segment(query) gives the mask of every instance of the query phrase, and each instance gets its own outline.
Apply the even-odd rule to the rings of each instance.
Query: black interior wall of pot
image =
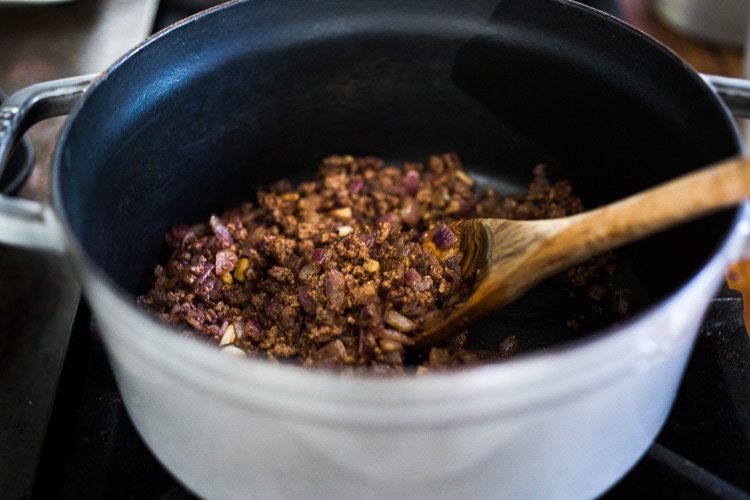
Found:
[[[395,159],[421,159],[434,152],[457,151],[475,174],[489,182],[524,187],[536,162],[548,162],[552,178],[569,178],[575,190],[590,206],[608,202],[738,150],[730,123],[712,94],[676,59],[635,32],[569,2],[505,0],[496,9],[493,1],[457,8],[456,2],[401,4],[321,1],[307,7],[258,2],[232,4],[162,35],[121,62],[87,97],[68,125],[58,157],[55,192],[71,226],[93,260],[128,291],[135,293],[164,251],[163,234],[174,223],[205,220],[210,213],[252,195],[256,186],[283,177],[311,176],[320,158],[331,153],[366,154]],[[662,296],[683,282],[706,261],[730,226],[732,213],[726,213],[625,249],[623,265],[646,301]]]

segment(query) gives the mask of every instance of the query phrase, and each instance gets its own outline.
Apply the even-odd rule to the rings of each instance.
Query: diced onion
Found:
[[[458,238],[454,232],[445,224],[440,224],[437,228],[435,232],[432,237],[432,241],[438,249],[443,250],[447,249],[452,245],[458,242]]]
[[[392,309],[388,309],[384,315],[384,322],[397,330],[401,332],[410,332],[415,330],[417,326],[414,322],[405,316]]]
[[[415,170],[409,170],[404,176],[402,180],[402,184],[407,195],[412,195],[416,194],[419,189],[420,185],[420,180],[419,173]]]
[[[220,218],[213,214],[210,218],[209,223],[212,230],[217,239],[227,246],[233,244],[233,239],[226,225],[224,225]]]
[[[311,259],[312,263],[317,264],[322,264],[325,260],[326,256],[326,252],[325,249],[321,248],[315,248],[313,251]]]
[[[299,298],[300,304],[305,311],[309,313],[313,313],[316,309],[316,305],[310,295],[310,287],[307,285],[303,285],[299,291]]]

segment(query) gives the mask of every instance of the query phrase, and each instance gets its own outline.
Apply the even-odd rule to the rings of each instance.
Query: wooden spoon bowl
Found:
[[[750,158],[734,158],[672,180],[609,205],[569,217],[529,221],[519,221],[500,219],[473,219],[456,222],[450,226],[458,236],[463,255],[462,272],[465,277],[476,276],[476,282],[472,293],[466,302],[450,314],[442,324],[426,330],[415,337],[414,347],[423,348],[441,342],[465,330],[471,323],[517,298],[545,279],[596,255],[738,203],[750,196]]]

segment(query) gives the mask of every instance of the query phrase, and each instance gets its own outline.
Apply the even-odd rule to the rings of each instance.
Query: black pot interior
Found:
[[[710,162],[738,153],[739,145],[731,123],[714,96],[681,61],[640,34],[608,18],[570,2],[553,0],[516,0],[476,2],[350,2],[322,1],[302,3],[283,0],[272,2],[255,1],[230,4],[161,35],[120,62],[89,94],[69,123],[57,154],[56,195],[70,226],[94,262],[134,297],[141,290],[147,275],[165,254],[164,233],[174,223],[206,220],[210,213],[253,196],[258,186],[281,177],[298,179],[311,176],[321,158],[332,153],[377,155],[394,161],[424,159],[431,153],[457,151],[473,174],[504,189],[524,189],[537,162],[545,162],[551,179],[567,178],[588,207],[610,202]],[[619,250],[618,283],[634,290],[637,310],[650,306],[688,280],[711,256],[732,224],[734,212],[725,212]],[[595,315],[586,300],[548,282],[483,324],[479,338],[520,333],[522,346],[543,345],[599,329],[618,319],[607,313]],[[570,317],[578,318],[582,330],[572,334],[565,324]]]

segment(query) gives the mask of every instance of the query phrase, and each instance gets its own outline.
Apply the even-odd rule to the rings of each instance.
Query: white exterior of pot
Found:
[[[745,205],[739,227],[707,266],[673,297],[621,327],[587,341],[464,372],[399,379],[357,378],[269,363],[235,359],[207,345],[185,338],[143,314],[82,259],[74,259],[104,340],[128,412],[149,448],[186,487],[207,498],[587,498],[603,493],[635,464],[655,439],[671,408],[705,309],[724,276],[725,265],[742,253],[750,226],[750,213]]]

